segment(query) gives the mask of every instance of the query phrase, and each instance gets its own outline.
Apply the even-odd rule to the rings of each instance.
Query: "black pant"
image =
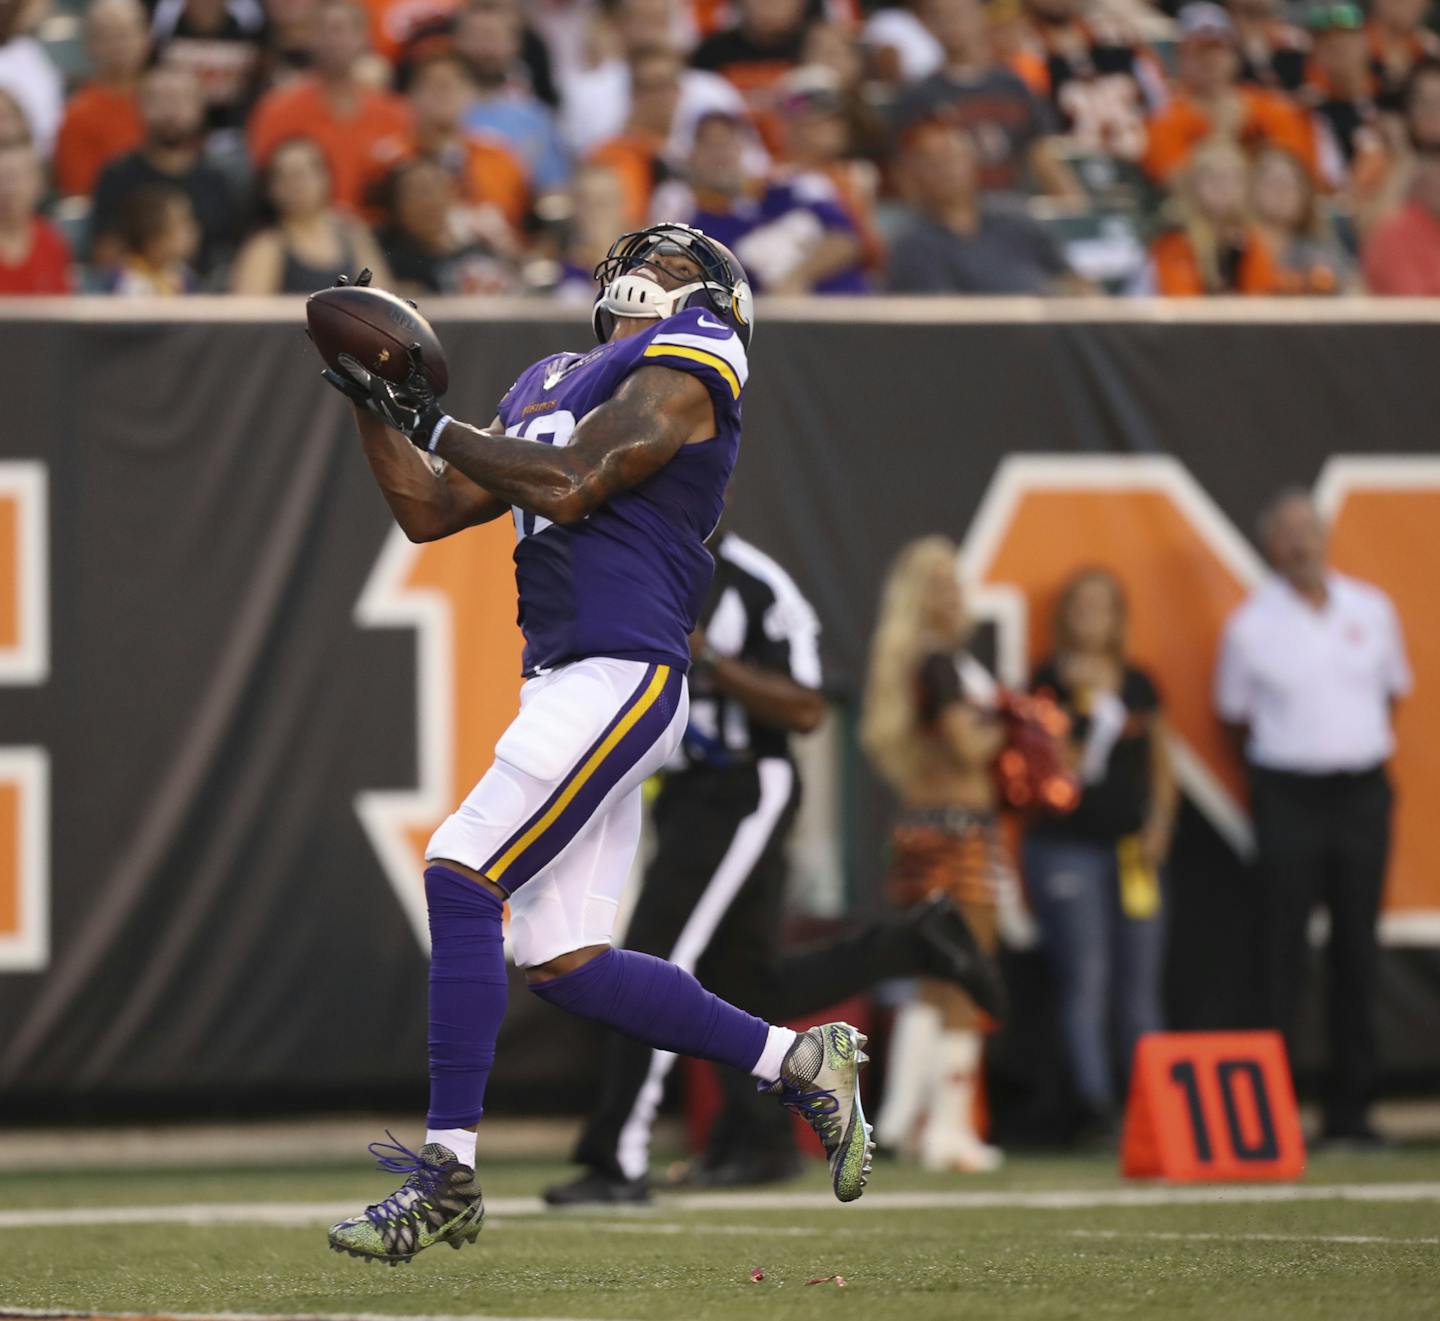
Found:
[[[1284,1032],[1293,1062],[1296,1026],[1307,961],[1307,929],[1313,906],[1323,902],[1330,915],[1330,934],[1327,958],[1327,999],[1333,1070],[1325,1101],[1326,1129],[1338,1133],[1352,1131],[1364,1121],[1376,1074],[1374,1014],[1378,967],[1377,923],[1389,850],[1392,792],[1383,768],[1352,774],[1313,776],[1251,768],[1252,796],[1262,900],[1264,982],[1269,1024]]]
[[[769,761],[730,768],[689,770],[669,777],[655,802],[652,818],[657,837],[657,853],[648,868],[627,930],[626,947],[690,964],[708,990],[772,1023],[807,1015],[835,1004],[883,979],[917,972],[915,938],[899,921],[870,922],[838,940],[780,955],[785,869],[784,849],[798,803],[798,782],[788,762]],[[619,1034],[608,1034],[600,1098],[579,1143],[576,1159],[613,1177],[626,1177],[621,1159],[639,1137],[648,1145],[650,1116],[659,1098],[655,1073],[664,1068],[651,1047]],[[710,1141],[709,1162],[794,1151],[787,1112],[756,1093],[754,1080],[733,1069],[720,1068],[724,1110]]]
[[[798,804],[797,777],[788,762],[774,760],[728,768],[688,770],[668,777],[652,808],[657,847],[627,929],[626,947],[689,965],[708,990],[760,1016],[770,1018],[785,873],[784,845]],[[624,1177],[620,1150],[641,1139],[648,1149],[649,1129],[665,1064],[648,1045],[612,1032],[608,1036],[600,1100],[581,1138],[576,1159],[614,1177]],[[772,1104],[764,1112],[786,1117]]]

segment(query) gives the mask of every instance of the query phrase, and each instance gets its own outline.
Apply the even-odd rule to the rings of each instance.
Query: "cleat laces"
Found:
[[[804,1091],[781,1080],[778,1098],[780,1104],[800,1117],[819,1135],[828,1151],[841,1140],[841,1124],[837,1117],[840,1105],[833,1091],[828,1089]]]
[[[386,1133],[391,1142],[371,1142],[368,1149],[376,1159],[377,1167],[384,1171],[407,1176],[399,1189],[393,1194],[366,1209],[365,1215],[378,1230],[384,1230],[394,1225],[397,1220],[417,1218],[417,1212],[429,1207],[428,1199],[438,1193],[445,1177],[445,1169],[402,1145],[387,1128]]]

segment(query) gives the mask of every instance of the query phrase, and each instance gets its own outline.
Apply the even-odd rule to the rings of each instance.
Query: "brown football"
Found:
[[[444,394],[448,387],[448,366],[438,336],[425,318],[402,299],[386,291],[369,287],[337,286],[316,292],[307,299],[306,312],[311,338],[327,366],[339,371],[338,354],[349,353],[366,369],[394,383],[402,383],[408,373],[407,350],[411,344],[420,344],[427,377],[437,396]]]

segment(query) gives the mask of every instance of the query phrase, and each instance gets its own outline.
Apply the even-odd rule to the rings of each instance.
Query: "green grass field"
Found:
[[[1102,1159],[1014,1159],[1002,1173],[983,1177],[931,1177],[889,1165],[878,1167],[864,1201],[848,1208],[826,1203],[824,1170],[764,1195],[662,1197],[651,1210],[607,1214],[543,1212],[531,1199],[563,1166],[537,1163],[489,1164],[482,1172],[492,1212],[478,1244],[455,1252],[441,1246],[396,1269],[336,1256],[325,1249],[327,1220],[391,1190],[392,1179],[358,1165],[291,1169],[72,1171],[0,1175],[0,1308],[87,1312],[443,1315],[665,1321],[805,1321],[843,1317],[869,1321],[947,1321],[951,1318],[1221,1318],[1225,1321],[1440,1317],[1440,1146],[1363,1157],[1316,1157],[1295,1200],[1252,1201],[1247,1190],[1203,1189],[1197,1202],[1184,1190],[1124,1183]],[[1137,1189],[1156,1200],[1150,1205],[1116,1204]],[[846,1287],[806,1281],[843,1274]]]

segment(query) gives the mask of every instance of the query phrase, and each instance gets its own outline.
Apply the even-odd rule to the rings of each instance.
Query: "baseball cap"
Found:
[[[1311,32],[1340,31],[1359,31],[1365,28],[1365,17],[1360,8],[1353,3],[1341,2],[1313,6],[1306,14],[1305,25]]]
[[[820,65],[807,65],[794,69],[784,80],[780,88],[779,107],[782,113],[790,115],[808,111],[824,114],[839,114],[843,109],[839,76],[828,67]]]
[[[1229,14],[1223,7],[1208,0],[1199,0],[1199,2],[1189,4],[1180,10],[1178,18],[1181,41],[1204,39],[1231,42],[1235,41],[1235,30]]]

